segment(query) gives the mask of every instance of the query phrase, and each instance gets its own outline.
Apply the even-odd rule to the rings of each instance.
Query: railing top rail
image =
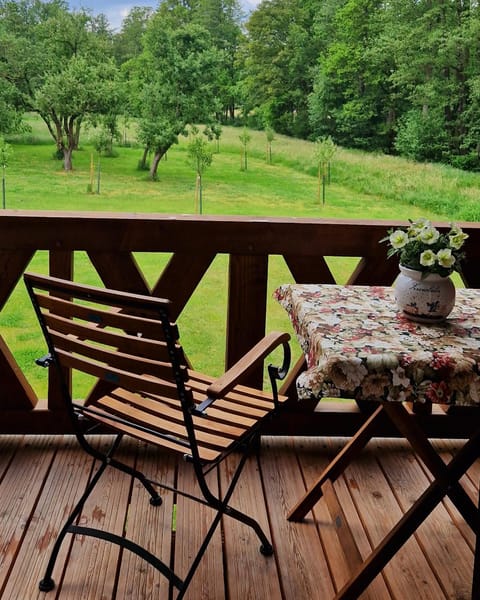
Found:
[[[380,239],[385,236],[387,229],[400,225],[406,225],[404,221],[341,219],[317,219],[277,217],[182,215],[172,214],[91,212],[71,211],[19,211],[5,210],[0,213],[0,250],[16,250],[25,249],[111,251],[113,247],[118,251],[155,251],[198,252],[199,248],[204,252],[265,255],[272,254],[294,254],[298,256],[331,255],[345,256],[378,255],[384,251],[377,246]],[[471,258],[480,256],[480,223],[460,223],[473,239],[466,251]],[[447,226],[446,222],[436,224]]]

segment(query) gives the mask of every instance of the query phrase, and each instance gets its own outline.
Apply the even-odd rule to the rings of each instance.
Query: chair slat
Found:
[[[157,435],[140,430],[134,426],[130,426],[124,423],[119,423],[111,418],[106,410],[103,414],[100,409],[95,418],[103,424],[114,429],[130,435],[142,441],[174,451],[183,454],[188,454],[188,450],[182,445],[174,443],[172,440],[163,438]],[[221,451],[212,449],[207,447],[199,446],[198,451],[201,460],[207,462],[213,462],[217,460],[221,454]]]
[[[271,410],[272,402],[272,397],[270,392],[256,389],[238,384],[240,385],[235,386],[235,391],[228,394],[224,397],[230,397],[245,405],[250,405],[256,408],[262,407],[267,410]],[[197,372],[193,370],[189,370],[189,378],[192,385],[195,381],[195,388],[205,392],[214,379],[213,377],[209,377],[204,374]]]
[[[78,318],[103,327],[114,327],[126,331],[132,331],[148,338],[162,340],[164,339],[164,333],[162,325],[157,318],[148,318],[120,312],[119,309],[115,310],[104,310],[99,307],[91,305],[77,304],[58,297],[43,295],[38,295],[37,298],[41,307],[66,318]]]
[[[87,359],[91,359],[98,364],[110,369],[119,369],[126,372],[130,371],[139,375],[152,375],[159,379],[164,379],[172,381],[172,371],[171,364],[144,358],[141,355],[142,342],[138,341],[135,347],[131,348],[132,354],[126,354],[115,349],[108,348],[92,345],[86,341],[59,333],[50,331],[51,337],[55,343],[57,350],[61,350],[65,353],[71,353],[78,357],[83,357]],[[185,367],[183,370],[186,378],[187,374]]]
[[[135,354],[140,352],[143,357],[166,362],[169,361],[169,355],[165,342],[132,335],[127,335],[123,332],[119,332],[105,329],[89,322],[83,322],[75,321],[49,313],[45,315],[45,321],[50,329],[66,334],[71,334],[81,338],[88,339],[92,341],[111,346],[127,354]]]
[[[165,380],[149,377],[134,374],[117,369],[104,366],[90,360],[75,356],[69,353],[59,349],[57,352],[62,365],[78,370],[103,380],[115,386],[125,387],[127,389],[133,389],[157,395],[173,395],[177,393],[175,385]]]
[[[131,393],[125,390],[117,389],[111,395],[121,399],[152,415],[156,415],[160,414],[179,423],[184,423],[183,411],[179,407],[178,399],[174,406],[170,398],[164,397],[160,398],[136,394]],[[232,439],[243,435],[245,430],[249,427],[238,425],[230,419],[227,423],[214,415],[221,416],[221,411],[211,411],[210,408],[205,416],[194,416],[193,421],[196,429],[202,430],[206,432],[218,432]]]
[[[157,416],[137,408],[131,404],[125,403],[111,395],[102,397],[96,404],[102,407],[110,409],[114,414],[125,417],[132,421],[163,433],[169,433],[185,441],[188,441],[187,431],[184,425],[179,425],[177,421],[171,419],[164,413],[158,413],[162,416]],[[197,433],[197,442],[217,448],[227,448],[231,443],[231,438],[200,430]]]

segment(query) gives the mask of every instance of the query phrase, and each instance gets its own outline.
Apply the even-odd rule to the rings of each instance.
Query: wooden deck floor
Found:
[[[60,523],[91,474],[91,460],[79,450],[74,439],[67,437],[24,437],[0,436],[0,596],[1,600],[64,599],[108,600],[113,599],[169,599],[164,578],[129,552],[120,555],[117,548],[103,541],[68,536],[54,574],[58,587],[47,595],[38,591],[38,582]],[[246,600],[251,599],[328,600],[345,580],[345,563],[322,501],[301,525],[287,522],[285,514],[342,441],[306,438],[263,438],[259,461],[250,459],[232,503],[254,514],[271,534],[276,551],[274,557],[267,558],[258,553],[258,540],[244,527],[227,518],[207,552],[186,596],[192,600]],[[458,600],[470,599],[474,536],[448,500],[439,506],[361,597],[365,598],[409,600],[446,598]],[[393,521],[406,510],[426,486],[428,475],[402,441],[373,440],[359,459],[338,483],[338,489],[364,553],[374,544]],[[173,499],[167,494],[161,507],[150,507],[145,491],[113,470],[105,475],[88,503],[81,522],[96,525],[101,523],[120,534],[124,528],[130,536],[147,544],[169,561],[171,556],[180,572],[209,516],[209,510],[189,501],[178,500],[176,511],[176,536],[172,536],[171,518]],[[125,454],[156,477],[186,479],[190,466],[162,460],[140,446],[125,446]],[[473,498],[477,496],[480,467],[478,463],[471,468],[465,483]],[[446,457],[458,447],[458,442],[437,441]],[[231,466],[227,464],[218,477],[218,485],[223,485]]]

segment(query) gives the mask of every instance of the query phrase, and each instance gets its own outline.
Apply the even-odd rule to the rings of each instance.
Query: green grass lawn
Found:
[[[405,219],[423,216],[436,220],[477,220],[480,203],[480,175],[466,173],[439,165],[421,165],[396,158],[338,149],[331,166],[331,182],[326,188],[325,204],[319,196],[313,143],[277,135],[272,145],[273,164],[266,164],[266,138],[263,132],[252,131],[248,152],[248,171],[241,171],[241,129],[225,127],[220,142],[220,152],[214,155],[212,164],[204,175],[203,196],[203,214],[310,217],[314,218]],[[195,214],[195,174],[187,159],[187,140],[182,137],[159,166],[158,181],[151,182],[147,172],[136,170],[143,148],[133,146],[115,148],[119,156],[100,159],[100,193],[89,193],[87,189],[91,181],[91,160],[94,164],[94,190],[97,190],[98,158],[84,134],[80,151],[74,152],[72,173],[64,173],[61,161],[52,159],[55,149],[40,119],[31,116],[32,133],[9,140],[13,150],[7,170],[6,187],[6,207],[11,209],[149,212]],[[183,343],[195,367],[218,375],[223,366],[226,308],[227,256],[218,256],[180,318]],[[46,371],[33,366],[33,359],[45,351],[21,283],[1,313],[0,330],[35,389],[43,397],[46,392]],[[154,283],[168,257],[141,253],[137,258],[148,281]],[[273,257],[269,269],[269,297],[280,283],[292,280],[281,258]],[[84,255],[79,252],[75,259],[76,278],[80,281],[98,283],[98,278]],[[271,299],[268,316],[268,329],[289,328],[285,312]],[[353,269],[354,259],[331,259],[331,266],[339,282],[343,282]],[[39,251],[29,268],[46,272],[47,254]]]

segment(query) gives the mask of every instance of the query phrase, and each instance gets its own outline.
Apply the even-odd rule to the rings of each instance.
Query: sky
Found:
[[[105,14],[112,28],[116,30],[120,29],[123,18],[129,13],[132,7],[137,6],[149,6],[156,8],[158,4],[158,0],[68,0],[69,5],[72,10],[76,10],[84,8],[90,11],[95,15],[101,13]],[[255,8],[259,4],[260,0],[241,0],[240,4],[247,13]]]

